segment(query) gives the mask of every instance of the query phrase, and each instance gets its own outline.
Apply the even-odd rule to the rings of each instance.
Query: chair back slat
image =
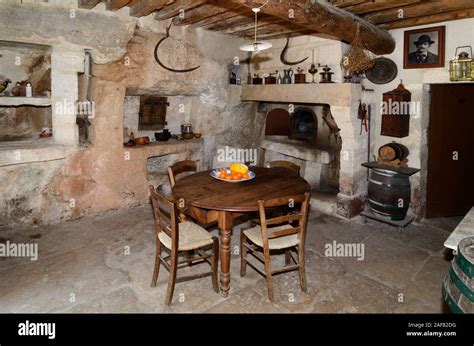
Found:
[[[301,203],[305,201],[305,195],[291,195],[287,196],[270,199],[263,201],[264,204],[263,204],[265,208],[269,208],[274,207],[272,208],[285,206],[293,208],[297,206],[296,205]]]
[[[290,214],[269,219],[266,220],[267,225],[282,224],[280,223],[294,221],[298,220],[303,216],[301,212],[300,213]]]
[[[290,227],[284,229],[272,232],[268,234],[268,239],[271,239],[280,237],[294,234],[298,234],[301,230],[301,228],[299,227]],[[271,228],[267,229],[271,231]]]
[[[303,195],[299,195],[282,197],[266,200],[260,200],[258,201],[263,244],[268,250],[269,247],[268,240],[293,234],[297,234],[300,241],[304,241],[309,208],[310,193],[307,192]],[[276,207],[288,206],[289,205],[299,206],[299,210],[294,210],[297,212],[291,214],[268,219],[266,217],[266,212]],[[280,230],[274,231],[267,226],[292,221],[297,221],[298,225],[295,227],[290,226]]]
[[[183,160],[175,163],[172,165],[168,167],[168,173],[171,187],[174,187],[175,184],[177,179],[176,176],[182,173],[189,172],[197,172],[198,170],[198,161],[187,160]]]
[[[286,169],[290,171],[293,175],[298,176],[300,175],[300,166],[297,165],[289,161],[281,160],[275,160],[277,161],[272,161],[268,163],[268,167],[271,168],[278,167]]]
[[[172,239],[172,243],[177,242],[178,236],[177,208],[175,203],[156,191],[152,184],[149,187],[150,192],[150,196],[153,209],[153,213],[155,220],[155,226],[157,234],[162,231],[166,233]]]

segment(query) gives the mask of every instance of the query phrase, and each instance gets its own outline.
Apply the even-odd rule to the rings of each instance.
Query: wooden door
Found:
[[[431,86],[431,102],[430,119],[428,133],[428,161],[426,217],[435,217],[463,215],[474,205],[474,83],[467,84],[440,84]]]

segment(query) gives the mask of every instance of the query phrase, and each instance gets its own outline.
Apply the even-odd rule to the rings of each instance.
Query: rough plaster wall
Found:
[[[191,73],[183,74],[171,73],[159,67],[153,59],[153,50],[156,43],[164,35],[166,24],[154,21],[152,16],[138,20],[140,28],[126,47],[127,53],[119,61],[105,65],[93,65],[92,99],[95,103],[95,116],[90,134],[92,143],[88,148],[75,150],[65,160],[57,161],[55,167],[48,163],[0,168],[0,173],[12,178],[10,190],[5,191],[6,200],[0,199],[0,208],[12,202],[15,206],[1,216],[8,224],[40,222],[48,223],[77,218],[85,214],[94,214],[113,209],[126,208],[142,203],[147,203],[148,174],[147,165],[149,157],[178,155],[180,159],[186,158],[201,159],[204,167],[210,166],[217,144],[251,146],[260,137],[262,120],[256,115],[254,103],[242,104],[240,100],[240,87],[228,85],[227,64],[239,53],[238,48],[242,40],[185,27],[172,27],[172,38],[163,44],[160,56],[170,65],[189,66],[200,63],[201,68]],[[192,121],[195,128],[204,134],[200,141],[184,141],[168,146],[125,149],[122,145],[123,140],[124,100],[127,90],[132,93],[171,96],[186,106],[187,121]],[[53,11],[42,17],[45,6],[30,7],[30,14],[35,12],[35,20],[46,21],[60,12]],[[111,58],[122,50],[121,45],[127,34],[121,30],[117,49],[111,48],[110,55],[105,57],[102,45],[99,63]],[[120,28],[136,19],[128,17],[128,11],[108,12],[107,17],[120,17]],[[48,43],[59,42],[54,36],[63,34],[59,27],[65,27],[64,23],[57,23],[59,31],[53,30],[41,42]],[[28,177],[34,166],[43,171],[41,184]],[[100,36],[104,33],[100,25],[87,28],[87,35]],[[176,132],[182,122],[178,114],[171,125],[171,131]],[[29,28],[16,34],[24,43]],[[36,196],[32,189],[39,186],[42,194]],[[95,39],[90,45],[101,44],[101,39]],[[98,7],[96,16],[105,9]],[[124,159],[127,150],[131,160]],[[90,20],[80,15],[77,20]],[[77,47],[79,43],[75,40],[71,46]],[[64,40],[71,39],[66,33]],[[35,216],[22,217],[28,213]]]
[[[72,49],[91,49],[95,62],[106,63],[117,60],[126,53],[125,47],[132,37],[137,22],[137,18],[126,16],[119,16],[112,11],[98,13],[98,12],[77,8],[77,2],[68,1],[64,2],[55,1],[51,3],[15,0],[0,2],[0,23],[4,24],[0,34],[0,41],[10,41],[26,43],[33,43]]]
[[[0,172],[0,180],[2,183],[0,205],[0,226],[11,224],[41,224],[45,218],[43,214],[47,211],[55,214],[47,217],[61,219],[62,210],[67,206],[63,205],[56,205],[52,206],[45,202],[48,197],[51,193],[51,180],[58,174],[62,164],[62,160],[37,163],[17,165],[1,167]]]
[[[439,68],[413,69],[403,69],[403,49],[404,31],[409,29],[399,29],[390,31],[396,42],[396,47],[394,53],[384,56],[391,59],[397,64],[398,70],[397,78],[389,84],[381,85],[376,85],[367,81],[366,86],[375,90],[374,96],[377,101],[373,116],[375,122],[374,141],[375,139],[374,155],[380,146],[394,140],[407,146],[410,151],[408,166],[424,169],[422,165],[422,155],[427,155],[427,146],[422,146],[423,137],[427,135],[426,120],[422,117],[429,117],[429,112],[425,108],[430,104],[426,99],[430,94],[423,90],[425,84],[450,83],[449,76],[449,60],[454,58],[456,46],[473,45],[474,29],[474,18],[445,22],[422,26],[408,28],[413,29],[444,25],[446,26],[445,67]],[[411,100],[420,105],[420,114],[411,114],[410,121],[410,132],[408,137],[400,138],[389,137],[380,135],[381,127],[381,110],[380,105],[383,93],[395,89],[399,83],[402,78],[404,86],[411,92]],[[412,191],[412,209],[419,217],[426,196],[422,196],[423,187],[419,185],[421,174],[416,174],[411,177]]]
[[[209,167],[217,144],[255,146],[257,137],[261,132],[258,126],[262,123],[255,114],[255,104],[240,104],[240,88],[228,85],[226,63],[224,57],[210,58],[197,48],[200,41],[213,41],[214,47],[239,47],[230,40],[216,35],[209,37],[192,29],[178,30],[176,34],[163,49],[159,55],[169,56],[169,64],[178,64],[178,57],[187,56],[182,65],[197,63],[201,64],[201,68],[191,73],[183,74],[174,74],[161,69],[155,62],[152,54],[154,46],[162,35],[141,28],[128,47],[128,51],[125,59],[109,65],[93,65],[93,99],[96,103],[96,113],[91,130],[92,145],[87,149],[82,150],[68,160],[55,184],[55,188],[63,200],[76,200],[73,216],[78,216],[87,213],[95,213],[115,208],[124,208],[147,202],[147,177],[149,173],[149,157],[160,156],[167,162],[166,155],[179,155],[180,159],[187,158],[200,159],[204,168]],[[124,159],[123,137],[125,94],[151,94],[171,97],[172,105],[169,113],[170,131],[179,132],[181,122],[192,122],[195,128],[203,133],[203,138],[197,144],[185,141],[177,142],[188,146],[183,149],[177,147],[170,152],[153,154],[153,147],[129,150],[131,155],[130,160]],[[179,104],[184,104],[185,114],[175,113]],[[152,171],[160,173],[156,166],[152,164]],[[186,43],[188,49],[181,46],[181,40]],[[205,51],[214,52],[216,48]],[[182,30],[184,37],[179,37]],[[128,113],[132,112],[128,106]]]

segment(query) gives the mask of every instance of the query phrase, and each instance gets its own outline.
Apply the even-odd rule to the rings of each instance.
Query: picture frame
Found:
[[[444,67],[445,61],[445,26],[434,26],[436,27],[431,27],[413,30],[408,30],[404,32],[404,69],[429,68],[433,68]]]

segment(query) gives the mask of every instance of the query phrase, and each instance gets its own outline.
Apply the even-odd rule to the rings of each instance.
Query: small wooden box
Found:
[[[294,75],[295,77],[295,84],[302,84],[306,83],[306,74],[302,73],[298,73]]]
[[[409,135],[410,111],[411,93],[405,89],[402,83],[400,83],[397,88],[389,92],[383,93],[382,118],[381,135],[401,138]]]

